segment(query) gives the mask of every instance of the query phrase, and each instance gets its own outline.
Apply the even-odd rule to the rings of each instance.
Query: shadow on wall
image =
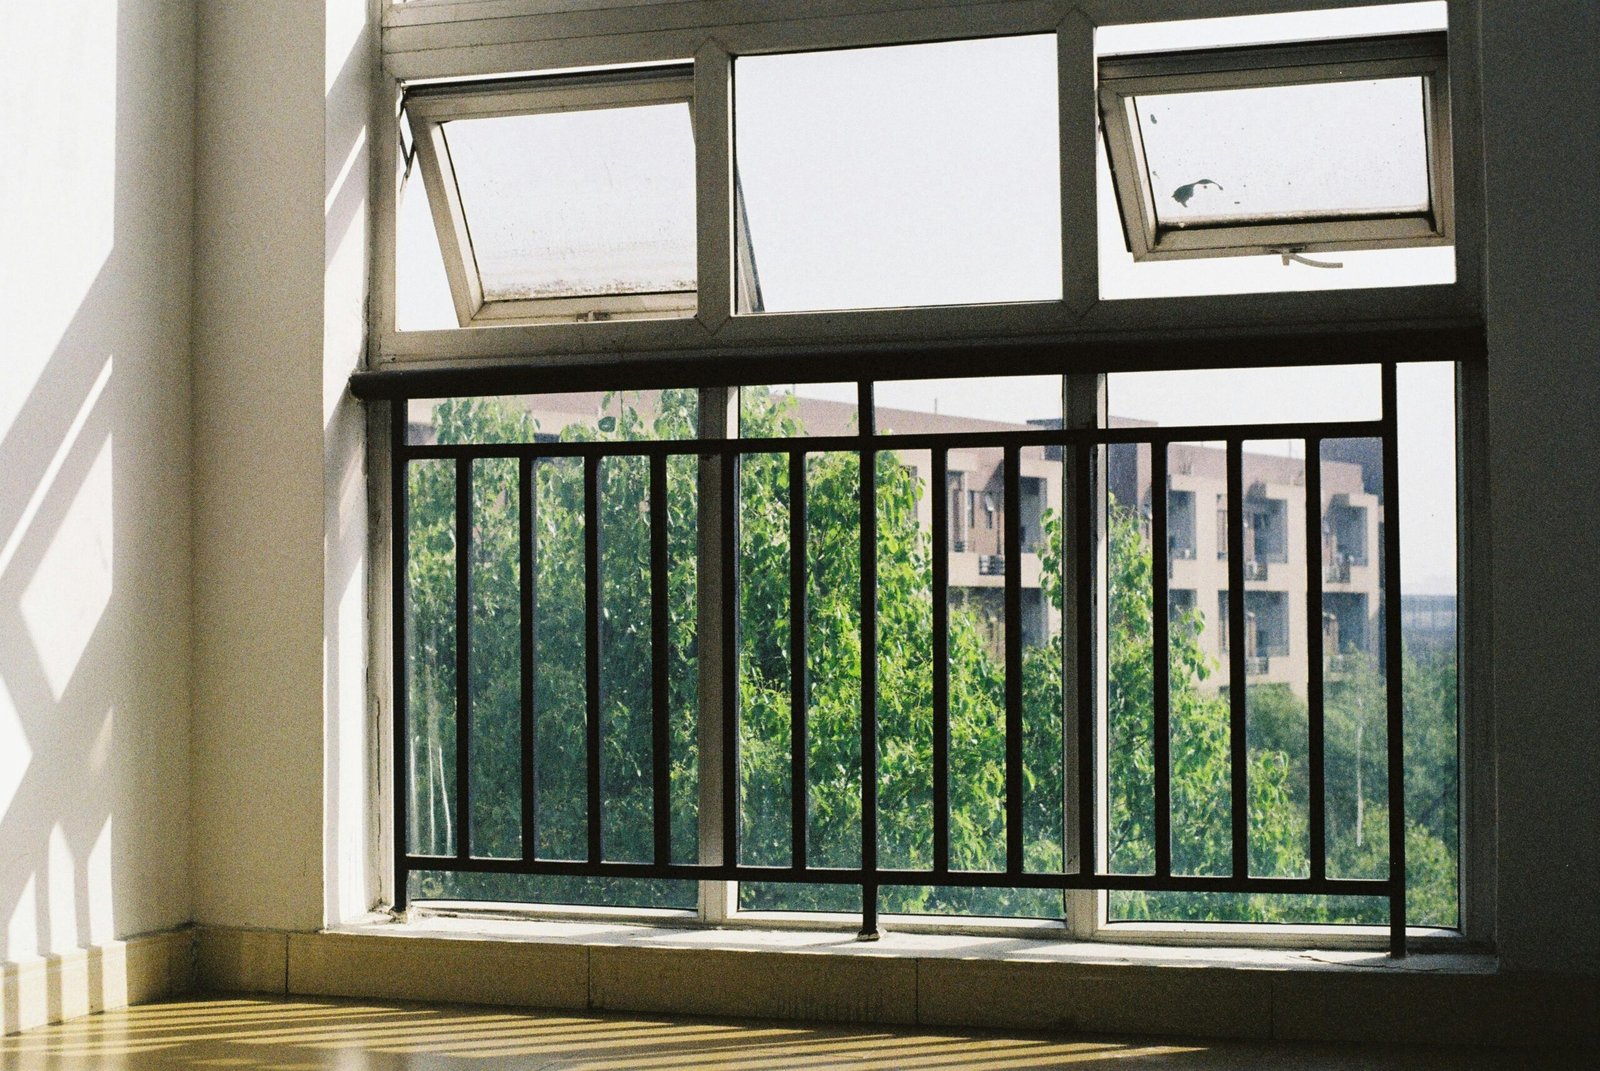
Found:
[[[22,109],[19,188],[6,199],[7,233],[22,237],[0,249],[9,368],[0,372],[0,961],[27,961],[186,921],[188,689],[188,341],[192,19],[157,0],[76,1],[33,14],[0,13],[0,64],[19,77]],[[89,994],[51,991],[51,1017],[108,988],[100,956],[90,956],[87,971],[71,975]],[[17,1023],[17,986],[5,986],[4,1020]]]

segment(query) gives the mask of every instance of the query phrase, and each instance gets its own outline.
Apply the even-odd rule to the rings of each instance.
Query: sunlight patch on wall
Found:
[[[57,822],[49,833],[45,893],[48,909],[48,948],[40,949],[41,953],[58,952],[79,946],[77,895],[78,891],[77,863],[66,833]]]
[[[9,812],[11,802],[22,783],[33,754],[12,697],[3,678],[0,678],[0,820]]]
[[[0,261],[0,323],[7,324],[7,360],[0,364],[0,435],[9,429],[83,304],[114,245],[117,135],[117,5],[115,0],[82,0],[65,9],[59,5],[6,5],[6,33],[0,37],[0,91],[12,115],[27,119],[8,125],[7,166],[0,178],[0,230],[9,248],[27,253]]]
[[[0,947],[0,960],[9,961],[23,960],[40,954],[37,925],[37,874],[29,874],[17,897],[6,927],[4,947]]]
[[[88,853],[84,868],[87,903],[88,934],[79,936],[91,944],[103,943],[116,939],[113,904],[112,859],[113,817],[108,815]]]
[[[60,700],[80,661],[111,598],[113,583],[113,486],[112,441],[108,435],[22,596],[20,607],[54,698]]]

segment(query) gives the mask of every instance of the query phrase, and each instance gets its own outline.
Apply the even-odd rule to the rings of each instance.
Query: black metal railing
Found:
[[[1389,834],[1387,878],[1344,878],[1329,876],[1324,751],[1322,546],[1306,540],[1309,872],[1298,877],[1251,874],[1245,682],[1254,669],[1241,642],[1226,651],[1231,867],[1223,874],[1178,873],[1174,866],[1169,629],[1152,629],[1153,869],[1145,874],[1112,873],[1104,860],[1103,718],[1097,709],[1102,578],[1095,573],[1106,510],[1097,479],[1107,445],[1130,444],[1150,449],[1152,487],[1167,486],[1170,443],[1207,441],[1226,445],[1227,634],[1245,636],[1244,447],[1249,440],[1297,440],[1304,446],[1306,532],[1321,526],[1320,447],[1324,439],[1372,438],[1382,440],[1386,592],[1399,592],[1394,365],[1383,367],[1383,417],[1377,421],[931,433],[878,435],[874,429],[872,383],[861,383],[857,434],[792,438],[416,444],[407,440],[407,401],[392,402],[393,583],[395,900],[404,907],[411,873],[423,871],[583,877],[826,884],[860,887],[863,933],[876,931],[880,886],[1002,887],[1023,889],[1355,895],[1387,898],[1392,953],[1405,954],[1405,859],[1399,598],[1385,598]],[[1063,652],[1064,735],[1076,734],[1076,769],[1063,769],[1068,785],[1062,835],[1078,865],[1047,873],[1023,866],[1023,569],[1001,569],[1004,613],[1004,867],[969,871],[951,866],[950,533],[948,496],[935,493],[931,503],[932,670],[932,863],[923,869],[879,865],[877,709],[877,457],[883,453],[927,452],[932,489],[946,486],[950,450],[986,448],[1002,456],[1004,518],[1019,517],[1021,450],[1058,449],[1064,461],[1064,614],[1073,617],[1075,646]],[[790,608],[795,623],[806,621],[807,456],[844,452],[860,460],[860,866],[813,866],[806,841],[807,629],[789,628],[791,666],[792,842],[787,865],[758,866],[742,861],[740,840],[739,513],[735,500],[742,460],[758,453],[787,458],[791,499]],[[648,471],[651,678],[651,859],[623,862],[606,858],[600,761],[603,732],[600,525],[585,524],[583,629],[586,826],[582,859],[539,857],[534,712],[538,466],[572,458],[582,465],[584,511],[598,518],[600,465],[622,458],[641,458]],[[720,648],[718,694],[699,714],[719,719],[719,813],[697,817],[714,828],[719,857],[688,863],[673,859],[668,757],[667,466],[679,457],[693,459],[725,489],[717,505],[721,606],[714,633]],[[468,818],[473,814],[472,567],[474,548],[473,466],[491,458],[515,463],[521,496],[517,534],[520,569],[520,858],[475,855]],[[429,854],[408,848],[407,628],[408,472],[423,461],[455,467],[455,843],[453,852]],[[1166,495],[1155,494],[1150,525],[1151,575],[1166,577],[1170,560],[1193,552],[1169,543]],[[1007,521],[1002,558],[1021,561],[1021,531]],[[1153,621],[1169,620],[1167,584],[1152,585]]]

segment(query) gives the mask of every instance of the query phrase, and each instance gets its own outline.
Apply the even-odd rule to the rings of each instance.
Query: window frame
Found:
[[[1280,45],[1110,56],[1099,60],[1099,112],[1124,235],[1135,261],[1413,247],[1454,243],[1454,219],[1449,82],[1445,32],[1433,32]],[[1219,91],[1413,77],[1422,80],[1429,207],[1423,214],[1341,214],[1290,220],[1176,226],[1159,222],[1136,112],[1136,100],[1143,95]]]
[[[416,156],[425,186],[460,328],[513,324],[562,323],[585,319],[693,316],[699,291],[664,291],[505,300],[487,300],[482,288],[467,217],[444,130],[449,121],[591,111],[683,103],[693,112],[693,67],[679,65],[601,73],[467,83],[435,83],[409,87],[401,105],[413,133]]]
[[[1457,273],[1454,283],[1375,290],[1100,300],[1098,290],[1095,152],[1100,133],[1084,118],[1097,114],[1096,27],[1195,18],[1191,0],[1090,0],[1075,7],[1027,0],[978,6],[945,0],[903,0],[891,14],[864,0],[826,0],[799,15],[753,0],[692,7],[650,2],[581,10],[543,0],[408,4],[372,0],[381,15],[382,72],[375,116],[371,318],[367,369],[356,378],[402,376],[436,384],[410,393],[519,392],[539,377],[560,373],[564,389],[605,381],[606,370],[630,369],[646,382],[703,383],[806,381],[966,374],[973,361],[1005,360],[1009,370],[1063,372],[1086,384],[1105,371],[1281,362],[1286,338],[1296,343],[1299,363],[1339,363],[1404,355],[1456,360],[1465,384],[1460,393],[1460,468],[1465,475],[1482,455],[1482,178],[1470,137],[1477,127],[1476,0],[1449,0],[1451,145]],[[1055,32],[1061,61],[1063,299],[1047,303],[733,316],[736,200],[732,174],[732,61],[742,54],[907,44],[971,36],[1008,36]],[[700,302],[693,318],[572,324],[518,323],[484,329],[399,332],[395,327],[395,211],[406,158],[398,106],[408,86],[599,66],[662,64],[693,56]],[[1492,800],[1483,788],[1491,774],[1486,613],[1474,594],[1486,590],[1487,564],[1470,557],[1471,532],[1462,526],[1462,651],[1471,652],[1462,681],[1462,933],[1448,940],[1491,941],[1494,898]],[[1069,903],[1065,931],[1079,938],[1198,943],[1239,940],[1379,947],[1382,939],[1369,934],[1297,937],[1316,928],[1230,926],[1219,935],[1134,931],[1129,923],[1106,924],[1104,892],[1083,894],[1095,903]],[[1362,6],[1375,0],[1231,0],[1206,15],[1267,14]],[[726,888],[702,894],[704,921],[772,923],[733,913]],[[918,920],[905,928],[983,930],[984,920]],[[1487,497],[1483,487],[1462,477],[1459,508]],[[373,492],[379,517],[393,504],[385,480]],[[379,862],[380,889],[392,897],[387,867]],[[393,656],[374,629],[379,664]],[[379,786],[380,814],[392,810],[386,788]],[[375,551],[386,561],[386,539],[375,531]],[[380,619],[392,591],[378,593]]]

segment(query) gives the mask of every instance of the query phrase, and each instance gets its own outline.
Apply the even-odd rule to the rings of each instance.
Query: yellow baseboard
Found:
[[[187,992],[193,988],[195,931],[185,927],[33,959],[0,964],[0,1036],[102,1011],[119,1009]]]

